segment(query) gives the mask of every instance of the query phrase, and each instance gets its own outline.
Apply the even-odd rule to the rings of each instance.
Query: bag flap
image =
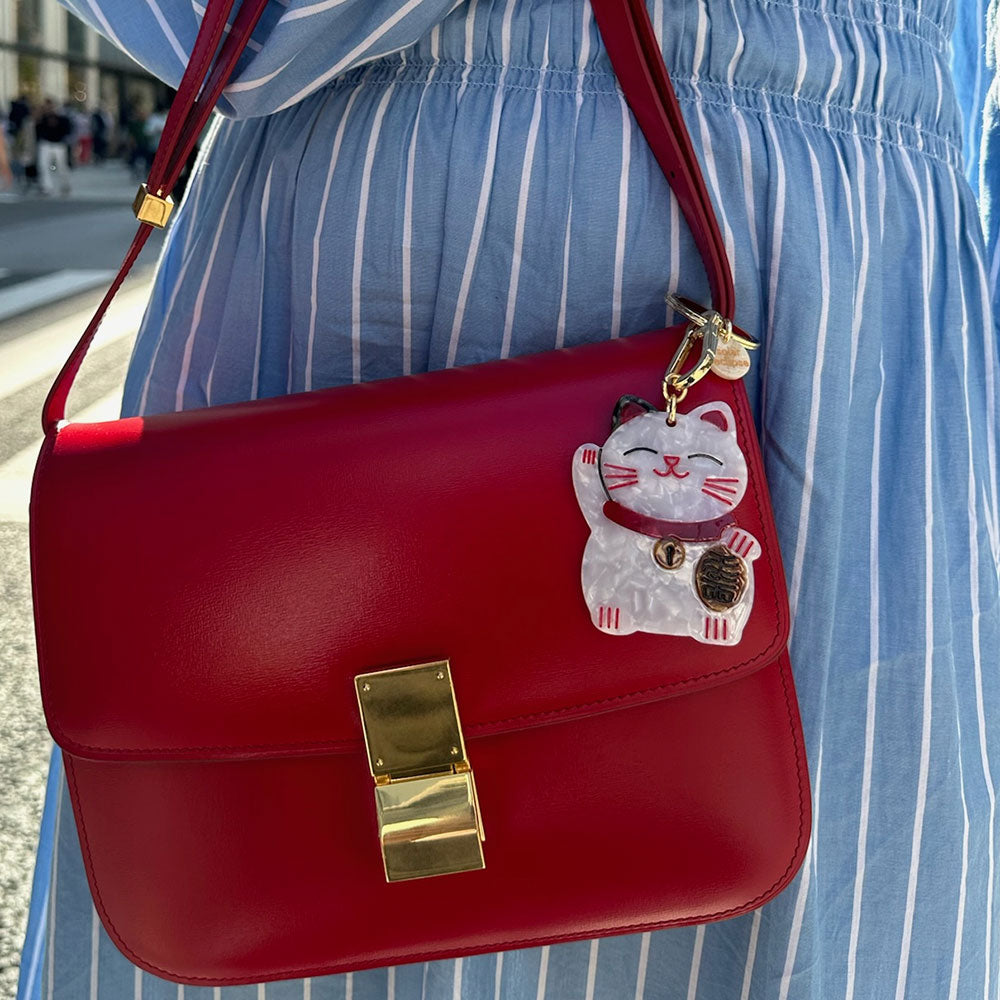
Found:
[[[593,626],[581,589],[581,561],[589,532],[574,495],[571,466],[579,445],[605,442],[614,405],[624,393],[660,399],[660,380],[683,327],[613,341],[464,368],[242,404],[95,424],[65,424],[46,440],[36,470],[31,503],[32,570],[43,701],[51,732],[63,749],[81,756],[112,759],[210,759],[355,751],[363,746],[353,677],[382,668],[448,659],[467,738],[552,723],[690,692],[741,677],[773,660],[786,646],[789,618],[783,572],[757,444],[743,388],[710,375],[691,390],[681,412],[713,399],[731,406],[750,482],[734,513],[740,526],[759,539],[764,553],[753,565],[754,606],[738,645],[709,645],[688,637],[646,634],[608,635]]]

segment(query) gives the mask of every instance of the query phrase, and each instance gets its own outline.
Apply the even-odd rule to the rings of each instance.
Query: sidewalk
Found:
[[[79,166],[70,171],[72,189],[68,196],[43,196],[34,184],[26,194],[16,190],[0,190],[0,203],[48,202],[83,202],[99,204],[131,204],[138,186],[127,166],[121,160],[111,160],[100,164]]]

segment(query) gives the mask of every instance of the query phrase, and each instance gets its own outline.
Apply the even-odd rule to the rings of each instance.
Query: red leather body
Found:
[[[736,520],[761,542],[752,614],[737,647],[712,646],[675,636],[601,634],[592,624],[580,588],[580,563],[588,531],[573,494],[570,463],[579,444],[605,441],[614,402],[626,392],[658,399],[660,378],[682,329],[676,328],[566,351],[265,401],[92,425],[63,425],[48,438],[38,463],[32,498],[31,546],[43,701],[50,728],[63,749],[89,877],[104,925],[132,960],[159,975],[188,982],[251,982],[720,918],[760,905],[787,884],[804,857],[809,827],[808,775],[787,657],[788,603],[756,440],[742,387],[710,376],[694,387],[682,408],[721,398],[732,406],[750,477]],[[486,870],[387,885],[382,872],[372,790],[352,680],[357,673],[448,657],[486,828]]]

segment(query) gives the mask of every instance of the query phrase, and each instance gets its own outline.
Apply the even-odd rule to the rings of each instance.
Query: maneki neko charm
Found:
[[[732,409],[723,401],[707,402],[683,414],[677,410],[689,387],[711,369],[724,378],[741,378],[749,366],[745,350],[757,345],[734,332],[729,322],[713,311],[696,312],[683,301],[670,300],[691,322],[664,379],[665,411],[635,396],[622,396],[614,410],[611,434],[603,444],[585,444],[576,450],[573,467],[575,493],[591,532],[582,563],[583,592],[595,627],[605,633],[619,635],[641,632],[689,636],[705,644],[732,645],[738,644],[754,603],[753,563],[762,553],[760,542],[739,524],[734,512],[747,489],[748,467],[739,444]],[[679,372],[696,341],[701,341],[701,358],[687,374]],[[724,361],[714,368],[718,347]]]

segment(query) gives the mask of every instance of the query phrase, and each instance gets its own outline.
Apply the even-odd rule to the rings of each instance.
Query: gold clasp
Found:
[[[389,882],[485,868],[482,845],[485,839],[473,774],[466,754],[448,660],[357,675],[355,681],[371,772],[374,778],[377,817],[386,878]]]

